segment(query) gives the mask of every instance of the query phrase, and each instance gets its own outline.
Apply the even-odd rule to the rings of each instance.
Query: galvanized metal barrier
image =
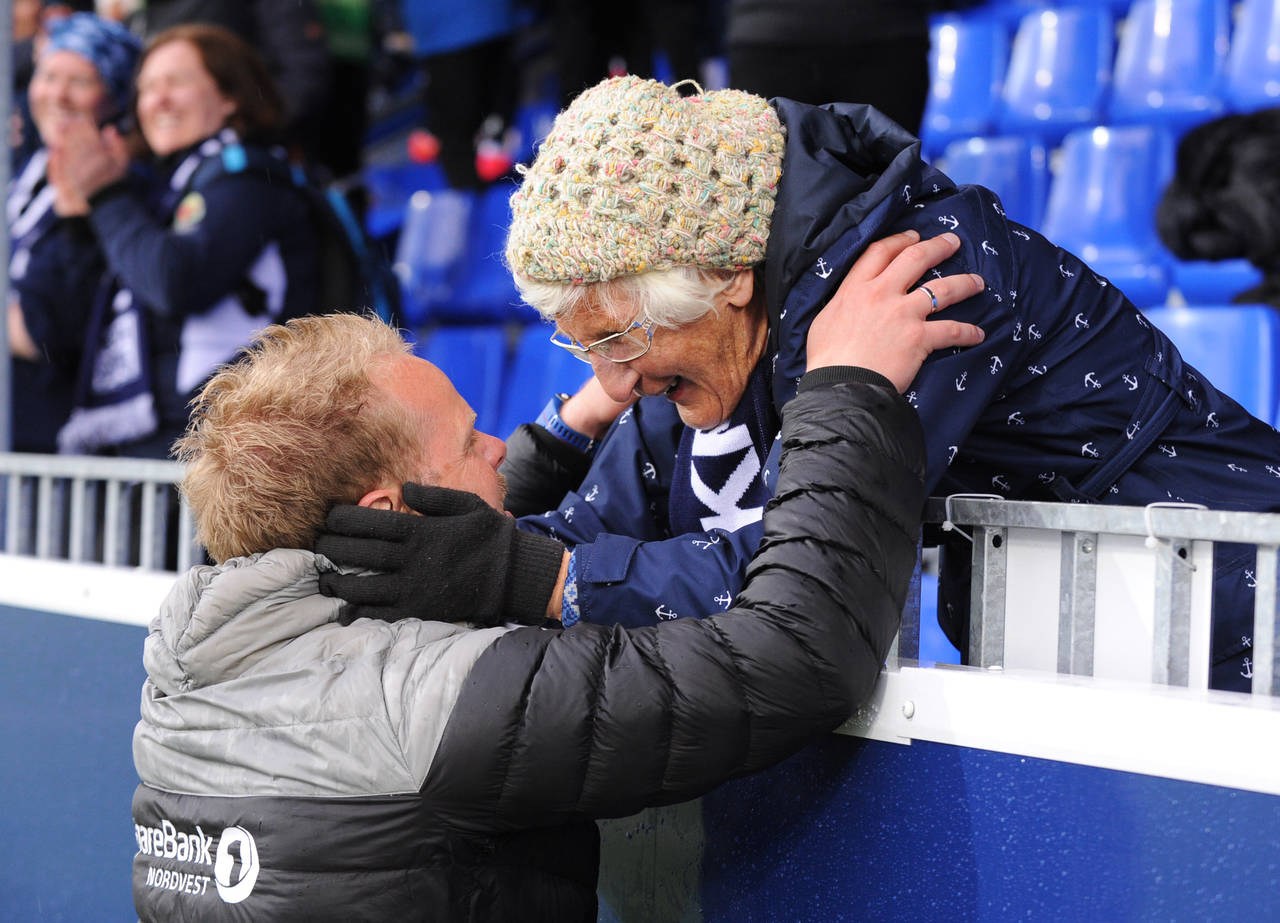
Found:
[[[995,668],[1005,665],[1006,629],[1006,591],[1011,530],[1030,530],[1059,536],[1060,560],[1057,619],[1057,673],[1094,676],[1099,541],[1112,535],[1138,537],[1154,557],[1151,683],[1186,686],[1195,666],[1192,659],[1192,550],[1196,543],[1228,542],[1257,545],[1252,645],[1252,692],[1280,696],[1280,612],[1277,608],[1277,552],[1280,547],[1280,515],[1214,511],[1183,504],[1156,504],[1139,507],[1012,501],[989,497],[960,495],[929,500],[925,521],[958,531],[972,539],[969,664]],[[918,633],[918,625],[904,628],[904,638]],[[1207,613],[1199,622],[1207,627]]]
[[[3,508],[3,538],[0,547],[7,554],[28,555],[40,558],[180,572],[203,560],[189,508],[180,501],[176,487],[184,469],[176,462],[140,459],[0,453],[0,504]]]

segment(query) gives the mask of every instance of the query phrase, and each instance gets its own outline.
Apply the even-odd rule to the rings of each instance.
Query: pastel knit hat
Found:
[[[682,97],[675,87],[630,76],[607,80],[581,93],[556,119],[513,200],[506,258],[511,271],[538,281],[584,284],[681,264],[712,268],[746,268],[763,260],[783,157],[784,133],[775,111],[763,98],[737,90],[723,90]]]

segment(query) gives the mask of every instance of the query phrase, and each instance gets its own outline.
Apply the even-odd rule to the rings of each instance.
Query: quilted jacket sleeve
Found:
[[[782,464],[776,497],[765,514],[765,536],[734,609],[706,619],[682,619],[639,630],[583,625],[564,631],[519,628],[500,637],[477,661],[467,679],[423,787],[427,805],[445,824],[478,832],[552,824],[580,816],[623,816],[645,806],[693,798],[727,779],[771,765],[844,720],[871,692],[895,631],[913,564],[923,498],[924,451],[918,418],[901,397],[888,386],[807,381],[785,411]]]

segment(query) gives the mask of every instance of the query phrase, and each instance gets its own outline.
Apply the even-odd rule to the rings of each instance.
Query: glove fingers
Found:
[[[346,567],[363,568],[385,571],[395,571],[403,567],[407,557],[407,550],[403,544],[371,538],[354,538],[322,532],[316,539],[314,550],[335,563]]]
[[[478,496],[472,493],[447,488],[427,486],[412,482],[405,482],[402,488],[402,495],[405,503],[415,510],[427,516],[449,516],[465,514],[486,506]]]
[[[375,606],[390,607],[399,601],[401,594],[401,585],[397,578],[392,575],[355,575],[332,573],[321,573],[319,580],[320,589],[323,595],[337,597],[349,603],[360,606]]]
[[[371,509],[350,505],[338,505],[331,510],[326,519],[326,530],[332,533],[360,538],[374,538],[390,541],[402,541],[414,534],[416,524],[415,517],[403,513]]]

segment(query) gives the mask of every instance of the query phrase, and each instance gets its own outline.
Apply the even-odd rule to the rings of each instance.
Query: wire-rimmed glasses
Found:
[[[590,364],[592,353],[614,363],[623,363],[635,360],[645,355],[652,346],[654,321],[646,317],[634,322],[626,329],[585,345],[565,336],[557,329],[549,338],[551,343],[566,350],[578,360]]]

